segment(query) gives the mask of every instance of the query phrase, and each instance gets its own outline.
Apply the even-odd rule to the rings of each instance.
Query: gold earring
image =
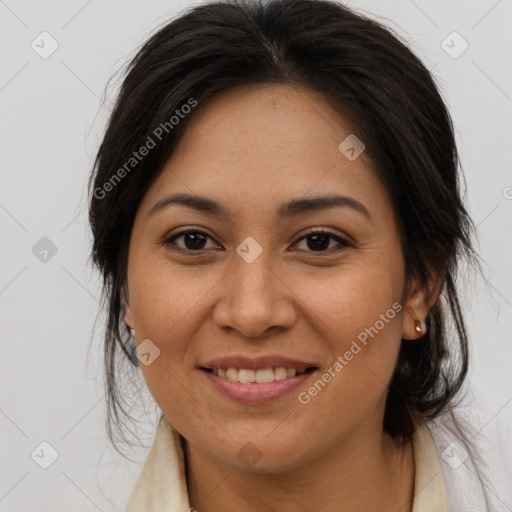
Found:
[[[131,336],[135,337],[135,329],[131,328],[130,327],[130,332]]]
[[[415,331],[419,334],[425,335],[423,334],[425,334],[427,330],[425,322],[420,319],[416,319],[415,322]]]

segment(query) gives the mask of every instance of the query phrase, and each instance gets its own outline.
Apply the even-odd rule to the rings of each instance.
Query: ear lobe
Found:
[[[131,310],[129,307],[130,306],[127,306],[124,317],[124,319],[126,323],[130,328],[134,328],[133,317]]]
[[[412,287],[412,291],[406,301],[404,318],[403,323],[402,338],[409,340],[414,340],[423,336],[425,334],[416,330],[418,319],[424,322],[430,310],[436,302],[441,292],[444,279],[444,275],[440,275],[429,281],[428,286],[430,292],[427,298],[427,292],[426,288],[419,285],[416,281]]]

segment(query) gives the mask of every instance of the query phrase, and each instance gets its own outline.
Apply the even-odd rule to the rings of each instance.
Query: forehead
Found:
[[[224,202],[245,206],[281,203],[290,198],[329,193],[357,196],[361,202],[368,202],[376,206],[389,207],[385,191],[375,175],[371,161],[364,151],[353,161],[339,148],[346,140],[352,140],[354,128],[319,93],[300,87],[281,84],[241,85],[223,92],[196,107],[176,148],[163,170],[146,195],[145,202],[146,210],[166,192],[175,191],[212,196]]]
[[[284,154],[293,152],[296,157],[325,154],[326,147],[332,147],[333,142],[340,142],[354,132],[354,127],[334,109],[332,105],[318,92],[298,86],[265,83],[239,86],[223,91],[196,108],[180,141],[180,146],[197,149],[208,147],[218,154],[232,155],[234,148],[238,150],[235,156],[240,154],[241,149],[261,151],[262,148],[275,149]]]

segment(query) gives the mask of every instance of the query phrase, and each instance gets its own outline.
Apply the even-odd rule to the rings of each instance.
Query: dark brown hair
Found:
[[[134,218],[140,201],[171,155],[194,109],[175,123],[169,120],[194,100],[200,106],[221,91],[243,84],[278,83],[306,87],[321,94],[341,113],[350,119],[374,164],[376,175],[384,184],[392,200],[401,235],[407,282],[416,277],[426,288],[431,275],[443,275],[442,294],[426,316],[427,334],[416,342],[403,340],[396,369],[389,387],[384,427],[394,438],[406,439],[412,433],[407,411],[431,419],[452,406],[468,371],[468,339],[457,293],[456,280],[461,259],[474,263],[478,259],[470,241],[475,228],[464,206],[460,188],[459,162],[452,121],[434,79],[418,57],[388,28],[340,4],[325,0],[234,0],[197,5],[157,30],[142,46],[129,65],[97,155],[89,184],[90,204],[89,217],[93,235],[92,260],[102,273],[107,314],[104,351],[109,433],[113,422],[118,428],[122,415],[127,416],[118,379],[121,365],[138,365],[132,349],[127,348],[128,332],[123,320],[128,247]],[[142,158],[125,165],[150,138],[157,144]]]

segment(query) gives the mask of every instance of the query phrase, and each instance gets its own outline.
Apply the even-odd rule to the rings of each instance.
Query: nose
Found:
[[[289,328],[295,323],[297,311],[294,305],[294,297],[288,278],[277,263],[263,252],[255,261],[248,263],[236,253],[230,262],[230,267],[223,279],[221,284],[222,298],[217,304],[214,313],[214,322],[222,329],[235,330],[247,338],[259,338],[265,336],[270,331]]]

